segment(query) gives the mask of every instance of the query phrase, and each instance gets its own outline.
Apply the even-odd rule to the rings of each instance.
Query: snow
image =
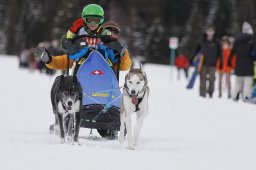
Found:
[[[50,89],[55,77],[50,77],[39,73],[19,69],[17,57],[0,56],[0,72],[1,76],[0,91],[1,96],[0,101],[1,105],[0,118],[0,170],[15,170],[19,169],[30,170],[82,170],[86,169],[93,170],[113,170],[117,169],[128,170],[172,170],[256,170],[255,160],[256,154],[256,119],[255,106],[241,102],[234,102],[225,98],[219,99],[216,95],[212,100],[198,97],[198,82],[192,91],[185,90],[186,80],[176,81],[176,71],[172,71],[173,76],[170,82],[170,67],[160,65],[146,65],[145,69],[147,73],[151,90],[150,95],[149,107],[150,112],[143,125],[137,150],[132,151],[126,149],[127,143],[121,144],[117,141],[110,141],[100,138],[95,130],[94,137],[89,137],[89,129],[82,129],[80,135],[81,147],[67,144],[60,144],[59,137],[49,133],[48,128],[54,119],[51,108],[50,97]],[[121,77],[123,82],[124,73]]]

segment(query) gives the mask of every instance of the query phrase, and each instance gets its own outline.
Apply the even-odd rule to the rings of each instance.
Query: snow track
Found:
[[[194,90],[190,91],[185,90],[186,82],[183,78],[180,82],[173,79],[170,83],[170,67],[158,65],[147,65],[145,69],[147,73],[151,90],[150,95],[149,107],[150,113],[143,124],[138,147],[134,152],[126,149],[127,143],[121,144],[117,141],[110,141],[100,138],[96,131],[94,131],[94,138],[89,138],[89,129],[82,129],[80,135],[81,146],[76,146],[59,143],[59,137],[48,133],[48,128],[54,119],[51,108],[50,97],[50,89],[55,77],[49,77],[43,74],[18,69],[18,61],[16,57],[0,56],[0,73],[1,77],[0,88],[0,136],[0,170],[7,170],[82,170],[86,169],[91,170],[168,170],[256,170],[255,160],[256,156],[256,114],[254,105],[231,101],[224,98],[220,99],[214,96],[213,100],[198,98],[197,83]]]

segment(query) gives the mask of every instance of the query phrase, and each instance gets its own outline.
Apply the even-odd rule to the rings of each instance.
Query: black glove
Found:
[[[74,43],[77,48],[77,49],[81,49],[87,47],[88,47],[87,44],[86,39],[85,41],[84,37],[80,37],[76,39],[75,38]]]
[[[114,40],[110,37],[112,36],[107,35],[103,35],[101,38],[101,41],[105,44],[107,44],[113,41]]]
[[[36,57],[40,58],[41,61],[47,64],[50,63],[50,62],[52,58],[47,50],[41,47],[37,47],[33,49],[33,52]]]
[[[67,50],[67,52],[70,56],[71,55],[75,53],[79,50],[76,45],[77,44],[73,44],[72,41],[72,40],[64,38],[62,41],[63,45]]]
[[[123,56],[127,48],[126,45],[122,44],[121,43],[117,41],[114,41],[106,44],[107,47],[112,49],[116,51],[120,54],[121,58]]]

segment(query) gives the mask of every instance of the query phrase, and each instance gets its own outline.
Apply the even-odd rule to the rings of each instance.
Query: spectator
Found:
[[[253,32],[254,34],[252,27],[248,22],[244,22],[242,28],[242,32],[235,40],[234,47],[233,47],[229,56],[228,65],[231,66],[234,55],[236,55],[235,75],[236,75],[234,91],[233,92],[233,98],[235,101],[239,100],[239,94],[242,93],[242,96],[243,100],[244,100],[251,97],[251,87],[253,83],[254,65],[254,59],[252,56],[253,36]]]
[[[29,54],[29,71],[33,71],[36,70],[37,66],[36,59],[33,53],[33,48],[31,48],[28,50]]]
[[[220,61],[218,58],[217,65],[217,69],[219,76],[219,97],[223,96],[222,95],[222,85],[223,85],[222,81],[224,74],[226,77],[226,83],[228,90],[228,98],[231,98],[231,83],[230,79],[231,75],[231,71],[233,70],[235,63],[235,56],[232,61],[232,65],[230,68],[228,65],[228,58],[230,54],[231,48],[231,44],[230,40],[228,36],[223,36],[222,39],[221,43],[222,47],[223,61],[222,60],[223,66],[221,69],[220,65]]]
[[[254,63],[254,71],[253,82],[253,86],[255,86],[256,84],[256,60]]]
[[[19,67],[22,68],[28,68],[29,64],[29,50],[27,49],[23,49],[20,54],[19,57]]]
[[[202,97],[206,97],[206,93],[208,93],[211,99],[214,91],[215,76],[216,64],[218,57],[220,60],[220,65],[222,68],[222,53],[219,41],[217,39],[215,36],[215,31],[214,27],[210,26],[206,28],[206,32],[196,45],[196,48],[191,58],[196,55],[200,52],[203,56],[202,63],[201,62],[202,67],[200,71],[200,96]],[[209,80],[209,85],[207,89],[207,86],[207,80]]]
[[[189,62],[187,57],[183,54],[180,55],[175,58],[175,64],[178,70],[178,79],[180,79],[180,70],[184,70],[185,76],[187,78],[188,78],[188,74]]]

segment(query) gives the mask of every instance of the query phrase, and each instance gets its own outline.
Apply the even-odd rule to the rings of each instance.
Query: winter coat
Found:
[[[231,61],[234,56],[235,54],[236,56],[236,61],[235,70],[235,74],[238,76],[253,76],[254,72],[254,59],[252,56],[253,37],[252,35],[241,33],[235,40],[235,42],[230,54],[228,62],[229,66],[231,65]]]
[[[178,69],[184,69],[188,67],[189,66],[189,62],[187,58],[188,57],[183,56],[185,55],[179,55],[181,56],[177,56],[175,60],[175,65],[176,65]]]
[[[204,35],[199,41],[196,46],[196,48],[194,52],[193,53],[192,57],[196,56],[200,51],[204,57],[204,59],[202,64],[203,66],[212,67],[216,67],[216,63],[218,58],[220,59],[222,66],[222,52],[220,44],[218,40],[214,37],[212,41],[207,40],[206,35]]]
[[[53,69],[65,70],[67,67],[68,60],[67,59],[67,54],[63,54],[65,55],[55,56],[53,56],[50,62],[47,64],[46,65],[48,68]],[[131,61],[128,50],[127,49],[122,57],[121,56],[120,63],[120,70],[124,71],[129,69],[131,65]],[[114,71],[118,71],[117,69],[117,65],[114,65],[117,63],[113,63],[113,67]],[[74,61],[72,59],[70,62],[69,68],[71,68],[73,65]]]
[[[68,39],[74,39],[80,36],[86,37],[85,38],[86,42],[86,46],[89,47],[97,48],[98,46],[101,42],[101,38],[104,36],[112,36],[112,32],[100,26],[94,31],[89,30],[86,23],[84,22],[83,18],[80,17],[74,21],[72,25],[68,31],[63,37],[63,38]],[[120,64],[118,68],[118,64],[112,61],[108,61],[113,70],[116,72],[120,70],[124,71],[129,69],[131,65],[131,61],[128,50],[124,50],[123,54],[120,58]],[[65,55],[53,56],[50,62],[46,64],[47,68],[54,69],[65,70],[67,66],[68,61],[67,58],[67,54],[63,54]],[[70,60],[70,63],[69,68],[73,67],[74,60]],[[81,66],[81,62],[77,62],[80,64]],[[64,44],[63,42],[60,43]]]
[[[226,49],[222,49],[223,58],[222,67],[221,69],[220,65],[220,61],[218,58],[217,63],[217,70],[218,72],[227,73],[231,73],[235,66],[235,61],[236,57],[233,57],[231,64],[231,66],[228,66],[228,61],[231,50],[232,49],[228,48]]]

